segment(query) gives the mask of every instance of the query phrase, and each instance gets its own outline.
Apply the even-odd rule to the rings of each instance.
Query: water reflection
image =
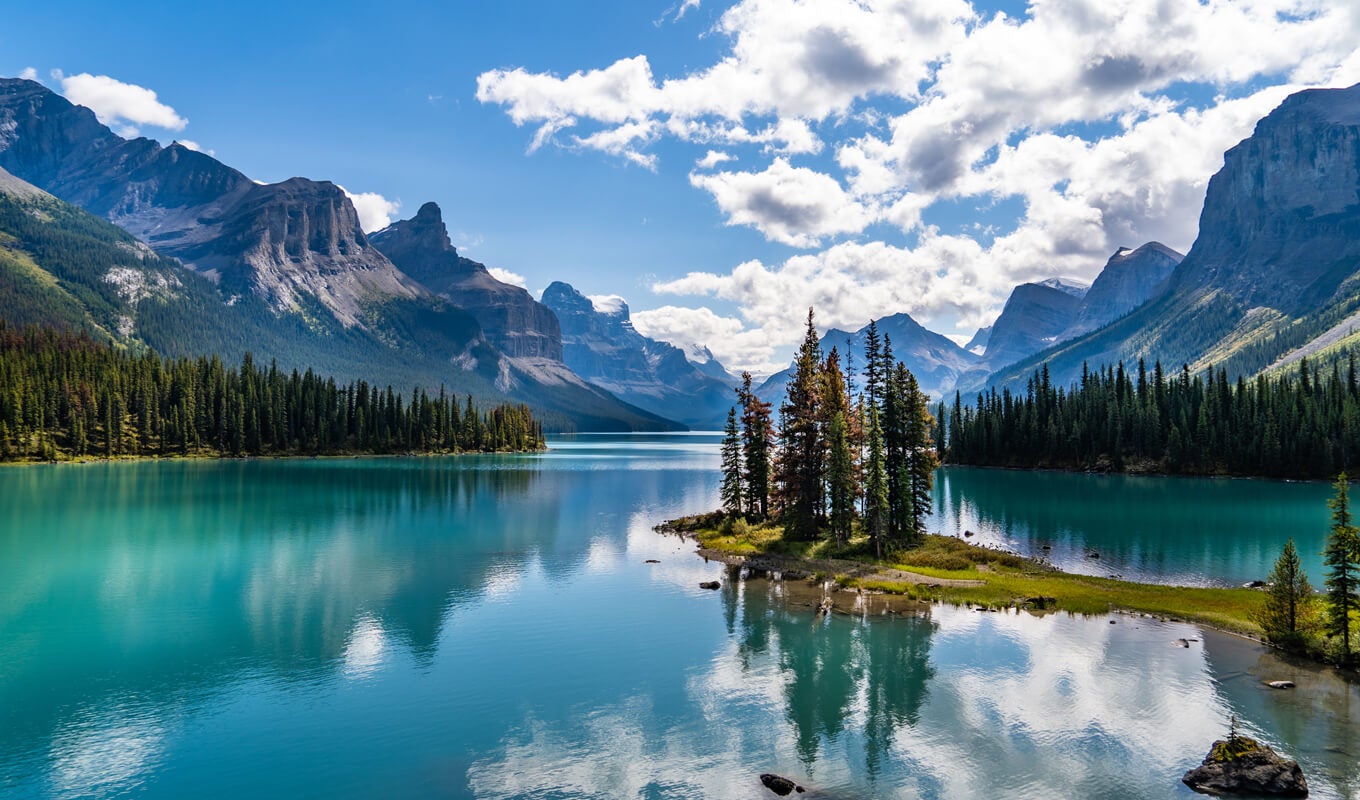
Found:
[[[1326,500],[1331,493],[1328,484],[1254,480],[1123,476],[951,467],[938,472],[931,529],[952,535],[975,532],[974,541],[1049,559],[1065,571],[1097,575],[1119,575],[1125,579],[1185,585],[1236,585],[1267,576],[1286,539],[1293,537],[1310,576],[1322,575],[1321,553],[1328,528]]]

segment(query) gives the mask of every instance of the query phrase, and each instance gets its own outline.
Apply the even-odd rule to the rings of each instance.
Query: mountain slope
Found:
[[[669,422],[627,405],[584,382],[560,364],[518,363],[489,342],[476,318],[400,271],[363,233],[351,200],[334,184],[299,178],[264,186],[212,158],[176,144],[166,148],[149,139],[124,140],[99,123],[90,110],[72,104],[34,81],[0,78],[0,170],[119,225],[159,253],[183,264],[167,274],[197,288],[192,294],[167,293],[155,316],[166,319],[164,340],[156,341],[143,320],[136,335],[166,354],[220,354],[231,359],[248,350],[287,366],[312,366],[342,379],[363,377],[472,394],[484,402],[519,400],[532,404],[547,429],[666,429]],[[79,317],[71,306],[61,316]]]
[[[1253,135],[1226,152],[1223,167],[1209,182],[1197,241],[1169,278],[1164,293],[1112,324],[1074,339],[993,376],[990,383],[1018,385],[1039,363],[1047,361],[1054,382],[1069,382],[1079,375],[1083,361],[1093,365],[1156,359],[1171,369],[1185,363],[1198,370],[1213,364],[1234,375],[1255,373],[1360,311],[1360,107],[1360,85],[1344,89],[1308,90],[1292,95],[1257,125]]]
[[[1049,346],[1061,336],[1081,308],[1085,287],[1076,287],[1054,279],[1043,282],[1021,284],[1013,290],[1002,311],[992,326],[984,354],[987,364],[993,368],[1012,363]]]
[[[557,318],[550,309],[534,300],[525,289],[502,282],[493,277],[484,265],[461,256],[452,245],[438,205],[431,202],[423,205],[413,219],[400,221],[370,236],[370,241],[403,272],[430,290],[473,315],[494,344],[509,356],[562,360],[561,330]]]
[[[627,304],[618,299],[611,307],[601,308],[568,284],[554,281],[544,292],[542,302],[556,314],[561,326],[565,363],[592,383],[609,391],[624,401],[697,429],[717,430],[725,419],[726,411],[736,402],[729,377],[720,378],[690,362],[678,347],[642,336],[633,328]],[[710,358],[710,363],[722,367]]]
[[[1158,295],[1167,288],[1167,280],[1185,256],[1157,242],[1150,242],[1135,249],[1121,248],[1110,258],[1085,295],[1075,320],[1061,334],[1061,340],[1070,339],[1098,328],[1120,317]]]
[[[980,358],[964,349],[948,338],[924,328],[907,314],[901,313],[877,320],[879,335],[890,340],[894,358],[904,363],[916,377],[922,390],[933,397],[942,397],[953,391],[959,379],[979,365]],[[843,366],[847,364],[847,355],[852,359],[856,374],[863,368],[866,326],[852,333],[836,329],[828,330],[822,337],[820,344],[824,356],[835,346],[841,356]],[[792,367],[768,377],[756,390],[757,397],[777,405],[783,400],[792,371]],[[861,375],[847,375],[853,387],[858,387]]]

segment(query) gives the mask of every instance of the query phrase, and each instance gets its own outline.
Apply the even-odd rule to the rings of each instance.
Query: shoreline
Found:
[[[1287,650],[1267,640],[1253,617],[1265,598],[1262,590],[1242,587],[1199,587],[1143,583],[1064,572],[1053,565],[1015,554],[983,547],[943,534],[928,534],[920,550],[941,550],[969,561],[964,569],[939,569],[876,559],[853,552],[825,556],[812,552],[827,546],[825,542],[785,543],[770,522],[752,529],[744,538],[725,533],[712,524],[722,518],[720,511],[663,521],[654,530],[698,543],[696,555],[752,577],[763,577],[790,585],[804,584],[827,597],[841,593],[853,598],[852,606],[868,602],[867,598],[897,597],[919,606],[946,604],[982,611],[1016,610],[1041,616],[1061,611],[1076,616],[1116,616],[1133,616],[1195,625],[1260,646],[1279,657],[1298,660],[1327,670],[1349,683],[1360,683],[1360,672],[1302,653]],[[844,612],[833,601],[810,605],[820,613]],[[915,551],[905,551],[901,555],[911,560]],[[778,549],[801,549],[805,552],[782,552]]]
[[[388,459],[431,458],[500,455],[529,455],[547,452],[550,448],[546,445],[541,448],[525,450],[440,452],[418,453],[357,453],[229,455],[208,454],[126,455],[111,457],[90,456],[52,460],[0,460],[0,468],[14,467],[57,466],[81,466],[103,464],[154,462],[247,461]]]
[[[946,462],[939,465],[939,469],[957,468],[1025,472],[1051,473],[1100,477],[1117,477],[1191,479],[1208,479],[1279,482],[1284,483],[1331,483],[1335,477],[1328,478],[1278,477],[1258,475],[1246,475],[1227,473],[1173,473],[1169,472],[1114,470],[1104,471],[1097,470],[1054,467],[1034,467],[954,463]]]

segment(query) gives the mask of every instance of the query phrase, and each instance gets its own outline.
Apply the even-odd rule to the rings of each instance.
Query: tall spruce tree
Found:
[[[848,436],[844,411],[835,411],[828,427],[828,450],[827,489],[830,530],[833,538],[838,545],[845,546],[851,537],[855,508],[856,485],[852,452]]]
[[[789,382],[780,420],[781,445],[777,468],[777,484],[779,488],[785,535],[793,540],[810,540],[816,536],[824,503],[823,486],[825,444],[819,411],[822,362],[813,311],[810,307],[804,340],[795,358],[794,373]]]
[[[1264,603],[1258,617],[1258,622],[1270,640],[1287,647],[1299,647],[1302,643],[1313,600],[1313,590],[1304,571],[1296,548],[1291,537],[1286,543],[1271,573]]]
[[[742,455],[744,471],[745,505],[746,514],[759,520],[767,519],[770,513],[771,477],[770,451],[773,443],[773,429],[771,419],[771,405],[756,396],[752,387],[752,378],[749,372],[743,372],[741,384],[737,391],[741,407],[742,441]]]
[[[1350,633],[1352,612],[1360,608],[1360,532],[1352,522],[1348,496],[1348,481],[1345,473],[1340,473],[1334,484],[1335,495],[1327,502],[1332,513],[1332,524],[1324,555],[1324,562],[1329,571],[1326,580],[1329,616],[1327,630],[1330,635],[1341,637],[1343,659],[1349,661],[1351,657]]]
[[[734,516],[742,515],[744,509],[745,493],[743,477],[743,464],[741,438],[737,422],[736,408],[729,408],[721,452],[722,481],[720,491],[720,495],[724,511]]]
[[[888,530],[889,507],[887,470],[882,429],[878,410],[870,406],[868,410],[867,455],[865,474],[864,528],[874,546],[876,555],[882,558]]]

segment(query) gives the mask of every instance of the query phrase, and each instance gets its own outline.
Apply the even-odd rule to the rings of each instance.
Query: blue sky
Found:
[[[730,366],[767,370],[785,360],[809,304],[827,326],[857,327],[872,317],[904,310],[940,331],[962,338],[994,316],[1014,283],[1058,274],[1089,281],[1114,248],[1156,239],[1188,249],[1206,182],[1229,147],[1288,92],[1308,85],[1346,85],[1360,78],[1360,18],[1348,5],[1311,0],[1261,0],[1255,4],[1073,0],[968,4],[962,0],[598,0],[576,2],[409,3],[390,11],[372,3],[26,4],[7,9],[0,31],[0,74],[28,73],[77,100],[80,76],[100,76],[152,91],[185,125],[138,124],[141,135],[191,141],[254,178],[270,182],[301,174],[400,203],[397,219],[434,199],[464,254],[521,276],[532,291],[564,279],[589,294],[621,294],[631,303],[640,330],[682,344],[707,344]]]

